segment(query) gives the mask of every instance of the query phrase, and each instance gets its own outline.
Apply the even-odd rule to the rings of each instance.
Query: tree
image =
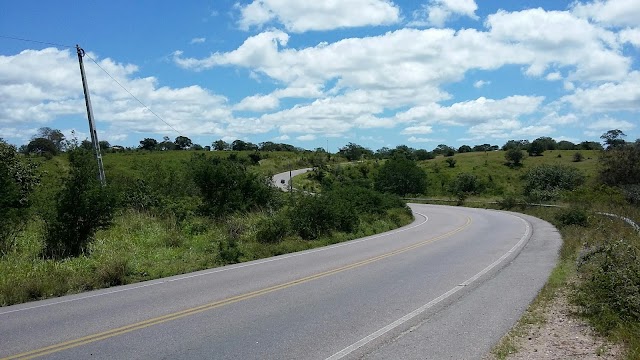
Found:
[[[425,171],[419,167],[416,162],[403,157],[398,157],[387,160],[381,167],[374,178],[374,188],[379,191],[391,193],[402,196],[409,194],[422,194],[426,189],[427,183],[427,179]]]
[[[510,149],[506,151],[505,156],[508,165],[514,167],[520,166],[523,158],[524,158],[524,156],[522,152],[523,151],[518,148],[510,148]]]
[[[476,152],[485,152],[490,151],[492,150],[492,146],[489,144],[484,144],[480,145],[476,145],[473,147],[473,151]]]
[[[338,154],[345,157],[348,161],[352,161],[361,160],[363,157],[372,156],[373,152],[371,150],[357,144],[351,142],[339,149]]]
[[[391,150],[391,156],[393,157],[398,156],[402,156],[406,158],[411,160],[415,160],[415,158],[414,154],[415,150],[405,145],[398,145],[395,149]]]
[[[24,162],[18,155],[15,147],[10,145],[0,138],[0,256],[6,249],[6,245],[11,236],[26,222],[30,202],[29,202],[31,194],[40,181],[37,171],[37,167],[33,164]]]
[[[45,138],[36,138],[31,140],[27,146],[27,150],[29,153],[42,154],[46,154],[55,155],[58,153],[58,149],[54,143],[50,140]]]
[[[414,152],[414,153],[416,160],[420,160],[418,161],[433,159],[435,156],[430,152],[424,149],[419,149]]]
[[[167,136],[163,136],[163,141],[158,144],[157,143],[157,148],[162,151],[173,150],[177,149],[176,148],[176,144],[170,140],[171,139]]]
[[[625,133],[618,129],[610,130],[600,136],[604,141],[607,146],[607,150],[623,147],[625,144],[625,140],[622,138],[627,137]]]
[[[64,143],[65,137],[59,129],[53,129],[49,127],[42,127],[38,129],[38,130],[36,135],[31,139],[44,138],[51,141],[54,145],[57,151],[56,152],[64,151]]]
[[[584,141],[579,144],[579,149],[584,150],[602,150],[604,149],[602,145],[600,143],[591,141]]]
[[[466,153],[471,152],[474,150],[468,145],[463,145],[458,148],[458,153]]]
[[[449,192],[456,196],[459,204],[462,204],[468,196],[480,193],[482,191],[483,187],[482,183],[479,180],[476,175],[469,173],[459,173],[449,186]]]
[[[454,168],[456,164],[456,160],[452,158],[448,158],[445,160],[446,162],[450,168]]]
[[[570,141],[562,140],[557,143],[557,149],[560,150],[576,150],[576,145]]]
[[[182,136],[177,136],[174,143],[178,150],[183,150],[187,149],[192,146],[192,142],[188,137]]]
[[[555,140],[553,138],[549,137],[540,137],[536,139],[535,138],[534,142],[538,142],[542,146],[545,151],[548,150],[556,150],[557,148],[557,144]]]
[[[217,151],[221,151],[228,150],[229,148],[229,144],[226,142],[220,139],[213,142],[212,145],[213,149]]]
[[[191,146],[191,150],[198,151],[200,151],[204,149],[200,144],[194,144]]]
[[[445,144],[439,144],[432,152],[437,155],[452,156],[455,154],[455,149]]]
[[[227,159],[209,158],[202,154],[194,154],[190,162],[190,167],[193,180],[200,191],[202,199],[201,211],[206,215],[217,217],[240,211],[247,211],[257,208],[269,208],[275,200],[276,193],[269,179],[249,171],[242,164]]]
[[[141,139],[139,148],[145,150],[155,150],[158,144],[157,140],[156,140],[152,138],[146,138],[142,140]]]
[[[530,145],[527,151],[530,156],[541,156],[542,154],[545,150],[544,144],[543,142],[536,139]]]
[[[105,140],[101,140],[103,141],[99,141],[99,143],[100,149],[105,150],[106,150],[111,148],[111,144],[107,141]]]
[[[602,153],[599,160],[600,166],[599,171],[600,179],[605,185],[616,186],[640,184],[640,140],[626,146],[612,149]]]
[[[47,255],[54,258],[61,258],[80,255],[86,248],[96,230],[109,226],[115,210],[116,199],[115,194],[109,186],[103,186],[95,175],[98,171],[92,152],[80,148],[69,151],[69,164],[70,168],[68,176],[64,180],[63,187],[56,197],[56,215],[47,225],[47,233],[45,238]]]
[[[522,150],[527,150],[530,144],[531,143],[527,140],[509,140],[504,146],[503,144],[502,150],[507,151],[514,148],[518,148]]]

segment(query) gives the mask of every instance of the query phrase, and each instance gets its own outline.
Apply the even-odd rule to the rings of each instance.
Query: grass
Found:
[[[522,166],[512,168],[505,165],[505,151],[476,152],[457,154],[452,158],[456,160],[455,168],[451,168],[446,162],[446,158],[442,156],[433,159],[419,162],[420,166],[427,171],[429,183],[427,191],[428,196],[447,196],[446,188],[449,182],[457,175],[464,172],[472,173],[479,177],[487,187],[487,196],[495,196],[507,193],[521,193],[523,188],[520,178],[530,168],[543,164],[561,164],[576,167],[587,177],[587,183],[593,182],[596,176],[599,151],[589,150],[582,150],[578,151],[583,154],[584,160],[580,162],[573,162],[573,155],[576,151],[572,150],[555,150],[543,152],[543,156],[524,158]]]
[[[354,233],[335,232],[328,236],[312,241],[305,241],[296,236],[289,236],[275,244],[263,244],[256,239],[256,224],[269,214],[236,215],[223,221],[213,221],[207,218],[193,217],[179,224],[174,218],[155,216],[142,212],[129,210],[120,214],[109,229],[99,231],[86,254],[81,256],[58,261],[40,258],[40,254],[44,245],[42,241],[44,229],[43,222],[39,220],[30,222],[25,230],[16,238],[12,251],[0,258],[0,305],[5,306],[22,302],[76,293],[89,290],[165,277],[233,263],[247,261],[314,248],[390,230],[409,223],[412,217],[402,211],[392,211],[382,216],[366,218]],[[230,253],[230,249],[235,249],[235,254]]]

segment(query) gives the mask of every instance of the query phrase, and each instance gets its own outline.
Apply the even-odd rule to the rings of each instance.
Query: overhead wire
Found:
[[[8,39],[34,43],[42,44],[46,45],[50,45],[67,48],[74,48],[75,46],[66,45],[49,42],[35,40],[22,38],[14,37],[10,36],[0,35],[0,38]]]
[[[124,86],[107,71],[95,60],[89,55],[86,52],[84,55],[87,57],[106,74],[117,84],[132,97],[146,109],[152,114],[169,127],[174,131],[183,137],[183,134],[167,122],[161,117],[152,110],[145,104],[134,95]]]
[[[83,50],[83,55],[87,57],[118,85],[147,110],[166,125],[174,131],[180,135],[183,136],[181,132],[176,129],[150,108],[134,95],[124,86],[105,69],[94,59],[88,54]],[[66,48],[76,48],[76,46],[65,45],[56,43],[22,38],[10,36],[0,35],[0,38],[27,42],[54,46]]]

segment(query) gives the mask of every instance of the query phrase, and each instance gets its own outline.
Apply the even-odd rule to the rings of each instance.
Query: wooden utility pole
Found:
[[[95,126],[89,91],[84,69],[83,60],[85,53],[83,49],[76,45],[77,52],[82,80],[88,119],[92,143],[98,166],[98,170],[99,172],[98,177],[102,185],[106,185],[106,182],[100,146]]]

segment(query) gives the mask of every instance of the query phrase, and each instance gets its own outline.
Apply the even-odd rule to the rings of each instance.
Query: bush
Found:
[[[567,209],[562,211],[556,215],[556,219],[564,226],[575,225],[586,227],[588,224],[588,218],[587,214],[585,210],[573,207],[574,208]]]
[[[579,170],[573,167],[561,165],[548,165],[544,164],[533,168],[526,172],[523,177],[525,183],[524,188],[524,195],[528,198],[534,201],[543,201],[556,199],[559,195],[561,191],[572,191],[584,183],[585,178]]]
[[[312,240],[331,233],[333,230],[337,230],[349,232],[355,228],[359,221],[355,207],[347,201],[341,200],[335,202],[336,198],[325,195],[315,195],[311,196],[301,196],[297,198],[294,206],[290,210],[289,216],[294,231],[302,238],[306,240]]]
[[[290,233],[291,225],[289,219],[281,213],[278,213],[273,216],[269,216],[260,220],[257,224],[256,240],[261,243],[277,243],[281,241]]]
[[[84,251],[95,231],[110,224],[115,210],[116,198],[115,194],[110,187],[101,185],[97,177],[98,171],[96,162],[90,152],[80,148],[69,151],[70,172],[57,196],[55,218],[47,224],[46,247],[46,252],[49,257],[60,258],[79,255]]]
[[[40,179],[36,172],[36,166],[32,164],[21,161],[14,146],[8,144],[0,138],[0,254],[6,250],[10,238],[25,224],[30,204],[30,196],[36,186],[40,183]]]
[[[374,179],[374,187],[377,191],[390,193],[402,196],[409,194],[421,194],[425,191],[427,184],[427,179],[426,174],[423,169],[419,168],[416,162],[400,156],[395,158],[387,160],[380,168]]]
[[[575,152],[573,156],[573,162],[580,162],[584,160],[584,156],[579,152]]]
[[[507,161],[507,165],[514,167],[520,166],[524,157],[524,155],[521,149],[519,148],[511,148],[505,152],[505,158]]]
[[[511,193],[506,193],[503,198],[497,201],[499,208],[505,210],[509,210],[515,208],[520,202],[516,196],[515,194]]]
[[[269,208],[275,200],[275,190],[267,178],[250,172],[242,165],[234,161],[214,158],[208,158],[203,154],[195,154],[192,158],[190,164],[193,180],[199,189],[202,200],[201,210],[203,214],[218,217],[236,212],[242,212],[262,208]]]
[[[630,239],[620,239],[620,240],[608,242],[591,252],[587,260],[580,265],[583,272],[582,280],[578,285],[575,296],[577,303],[583,307],[585,314],[593,319],[597,329],[606,333],[616,327],[619,322],[640,322],[640,248],[631,244]]]
[[[471,195],[480,193],[484,187],[476,175],[469,173],[459,173],[456,177],[449,185],[449,192],[455,196],[458,200],[459,204],[462,204],[467,197]]]

